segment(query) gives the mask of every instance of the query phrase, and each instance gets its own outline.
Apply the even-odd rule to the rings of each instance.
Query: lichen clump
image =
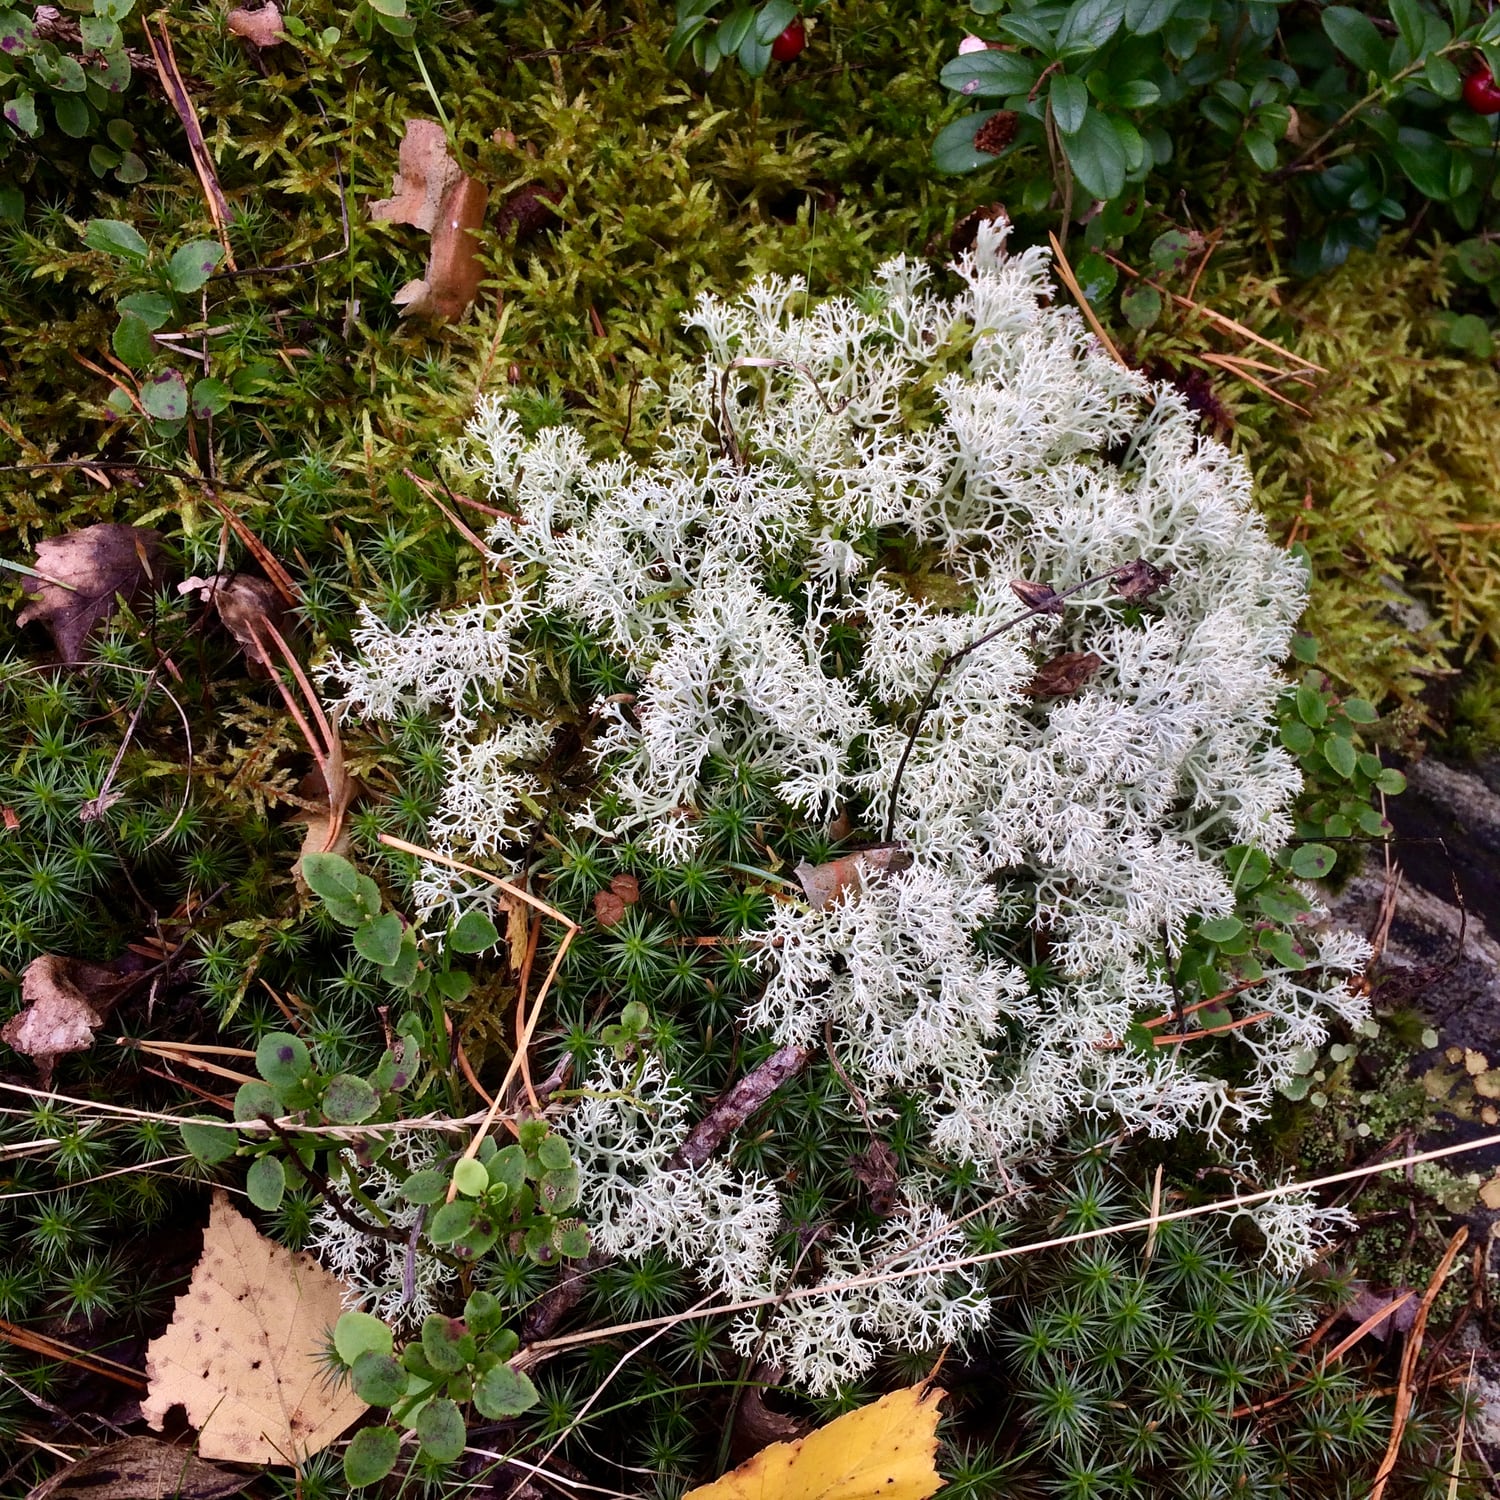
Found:
[[[1252,996],[1263,1019],[1232,1032],[1233,1070],[1210,1047],[1131,1045],[1132,1022],[1176,1012],[1168,960],[1192,921],[1235,909],[1231,848],[1284,843],[1299,773],[1270,733],[1282,662],[1305,595],[1302,567],[1266,539],[1243,463],[1202,433],[1181,397],[1110,359],[1073,310],[1055,306],[1044,251],[1005,255],[1003,226],[983,226],[951,297],[937,294],[926,267],[898,258],[861,295],[811,303],[797,280],[761,280],[735,302],[704,295],[692,316],[707,351],[660,396],[651,458],[595,457],[571,427],[529,435],[502,402],[481,403],[462,459],[504,514],[486,539],[502,582],[486,600],[394,630],[367,615],[352,659],[334,667],[347,708],[386,719],[419,709],[446,715],[449,781],[432,831],[450,851],[506,865],[548,798],[553,719],[543,642],[559,635],[615,665],[628,691],[601,693],[585,736],[595,773],[590,795],[565,810],[575,830],[643,843],[659,860],[692,860],[710,782],[728,764],[768,779],[789,821],[891,832],[911,863],[819,907],[783,884],[758,944],[763,982],[740,1020],[776,1044],[832,1040],[844,1069],[875,1110],[898,1093],[919,1095],[931,1154],[1002,1188],[1009,1164],[1091,1115],[1161,1136],[1189,1126],[1228,1144],[1335,1014],[1357,1021],[1364,1005],[1334,980],[1362,957],[1358,940],[1298,934],[1298,965],[1268,965]],[[721,1164],[675,1173],[669,1158],[687,1124],[678,1083],[655,1061],[596,1069],[589,1099],[559,1121],[598,1200],[597,1241],[619,1255],[662,1249],[728,1296],[772,1295],[789,1285],[790,1267],[771,1256],[778,1189]],[[881,1343],[918,1347],[977,1328],[989,1311],[977,1282],[939,1272],[963,1243],[936,1203],[938,1180],[907,1174],[898,1211],[878,1233],[849,1228],[822,1256],[823,1297],[804,1288],[735,1338],[818,1390],[866,1369]],[[965,655],[942,679],[892,797],[917,708],[948,656],[1018,615],[1017,580],[1066,590],[1095,578],[1058,610],[1038,613]],[[1172,577],[1148,598],[1124,598],[1107,575],[1139,557]],[[1091,661],[1092,675],[1051,696],[1038,671],[1066,652]],[[434,866],[419,887],[434,914],[476,897]],[[1274,1240],[1317,1241],[1301,1208],[1267,1219]],[[882,1280],[848,1289],[877,1264]]]

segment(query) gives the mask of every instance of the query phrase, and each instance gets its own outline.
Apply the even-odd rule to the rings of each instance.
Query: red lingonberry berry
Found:
[[[1488,67],[1479,67],[1466,76],[1463,85],[1463,98],[1469,109],[1481,115],[1491,115],[1500,113],[1500,85]]]
[[[796,59],[802,52],[806,44],[806,30],[801,17],[795,17],[774,40],[771,47],[771,57],[779,63],[787,63]]]

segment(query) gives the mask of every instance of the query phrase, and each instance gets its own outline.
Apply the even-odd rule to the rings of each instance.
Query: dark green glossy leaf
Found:
[[[351,1373],[351,1383],[356,1395],[370,1406],[391,1408],[405,1395],[408,1384],[408,1373],[392,1355],[371,1350],[360,1353],[353,1362]]]

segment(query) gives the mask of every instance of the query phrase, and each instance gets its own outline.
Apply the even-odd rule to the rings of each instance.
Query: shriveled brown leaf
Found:
[[[528,186],[517,190],[505,199],[496,214],[495,229],[500,236],[512,238],[515,244],[523,243],[554,223],[557,217],[554,206],[561,201],[563,195],[559,189]]]
[[[809,1424],[768,1406],[765,1400],[765,1387],[774,1383],[779,1376],[775,1370],[763,1364],[757,1364],[750,1373],[750,1384],[744,1388],[735,1407],[730,1451],[731,1461],[739,1462],[773,1443],[788,1442],[804,1436],[809,1429]]]
[[[162,578],[164,559],[161,534],[119,523],[101,523],[45,540],[38,544],[35,566],[42,578],[26,577],[21,587],[31,598],[16,618],[19,625],[38,623],[49,631],[61,660],[72,665],[86,660],[85,645],[92,632],[116,613],[118,598],[131,604]]]
[[[283,637],[288,634],[285,602],[270,581],[251,574],[235,573],[189,578],[177,586],[180,594],[196,593],[199,600],[215,612],[241,648],[256,675],[268,675],[272,664],[267,652],[269,637],[263,626],[268,621]]]
[[[1150,597],[1170,584],[1176,570],[1170,567],[1158,567],[1143,559],[1137,559],[1116,570],[1111,577],[1115,592],[1127,601],[1136,602]]]
[[[118,969],[63,956],[44,954],[31,961],[23,972],[21,989],[25,1008],[0,1028],[0,1039],[16,1051],[33,1059],[45,1085],[50,1083],[57,1056],[89,1049],[95,1034],[118,999],[127,980]]]
[[[506,936],[511,971],[518,974],[523,966],[529,938],[530,908],[520,901],[514,901],[508,905]]]
[[[226,17],[226,25],[230,32],[241,37],[258,49],[264,49],[278,45],[288,39],[282,28],[282,12],[274,0],[269,1],[257,9],[237,7],[229,11]]]
[[[596,893],[593,902],[596,918],[601,926],[612,927],[622,919],[628,907],[639,900],[639,883],[635,876],[620,873],[613,878],[609,888]]]
[[[1075,695],[1095,676],[1102,664],[1102,658],[1092,652],[1064,652],[1039,666],[1025,690],[1033,697],[1063,697]]]
[[[956,256],[973,249],[980,225],[1008,220],[1008,212],[1004,203],[997,201],[973,210],[957,221],[950,235],[949,244],[950,253]]]
[[[1020,579],[1010,580],[1009,587],[1024,604],[1040,613],[1063,614],[1064,604],[1051,586],[1044,583]]]
[[[1385,1308],[1391,1308],[1389,1314],[1371,1327],[1370,1336],[1386,1342],[1393,1334],[1404,1334],[1410,1331],[1416,1319],[1418,1304],[1414,1290],[1400,1285],[1388,1291],[1376,1291],[1363,1282],[1356,1282],[1354,1296],[1344,1311],[1344,1316],[1356,1324],[1361,1324]],[[1411,1294],[1406,1302],[1397,1302],[1403,1292]]]
[[[850,1169],[855,1178],[863,1185],[869,1196],[871,1208],[879,1217],[888,1217],[893,1209],[898,1195],[899,1173],[897,1159],[893,1151],[884,1141],[875,1140],[865,1152],[855,1155],[850,1161]]]
[[[872,877],[901,871],[911,867],[910,855],[898,845],[879,845],[814,866],[804,861],[793,870],[814,910],[824,910],[846,893],[858,893]]]
[[[432,235],[426,276],[406,284],[393,298],[403,312],[447,320],[457,319],[475,298],[482,274],[475,231],[482,225],[489,189],[466,175],[448,151],[444,130],[433,121],[409,120],[402,140],[392,197],[370,205],[372,219],[409,224]]]
[[[319,1358],[328,1331],[341,1315],[343,1285],[307,1254],[295,1254],[267,1239],[219,1191],[214,1194],[202,1252],[187,1291],[178,1298],[172,1324],[148,1346],[146,1366],[150,1389],[141,1409],[146,1422],[159,1431],[172,1407],[180,1404],[199,1435],[198,1451],[206,1458],[248,1463],[298,1463],[324,1449],[368,1409],[348,1386],[330,1387]]]
[[[25,1500],[218,1500],[243,1490],[256,1476],[250,1473],[237,1473],[202,1462],[189,1450],[150,1436],[134,1436],[89,1452],[30,1490]]]

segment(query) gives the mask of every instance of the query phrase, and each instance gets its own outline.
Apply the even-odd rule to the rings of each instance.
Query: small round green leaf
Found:
[[[168,322],[173,312],[172,303],[165,297],[157,293],[134,293],[120,299],[117,305],[120,312],[132,314],[143,322],[149,330],[156,331]]]
[[[211,378],[196,381],[192,389],[191,406],[193,415],[201,419],[222,413],[230,404],[231,392],[224,382]]]
[[[148,416],[158,421],[179,421],[187,417],[189,406],[188,392],[183,376],[177,370],[166,370],[142,382],[140,389],[140,402]]]
[[[276,1095],[266,1083],[255,1080],[241,1085],[236,1094],[234,1104],[234,1117],[237,1122],[255,1121],[266,1113],[276,1119],[282,1112]]]
[[[334,1327],[334,1349],[345,1364],[352,1367],[360,1356],[367,1353],[392,1355],[394,1344],[392,1331],[382,1320],[371,1314],[357,1310],[343,1313]]]
[[[475,1211],[475,1202],[469,1199],[457,1199],[441,1207],[433,1217],[428,1232],[430,1238],[437,1244],[452,1243],[467,1233],[472,1224]]]
[[[406,1393],[408,1378],[406,1370],[392,1355],[368,1350],[357,1355],[352,1365],[351,1383],[356,1395],[369,1405],[379,1407],[394,1406]]]
[[[235,1131],[204,1121],[182,1120],[178,1127],[186,1148],[199,1162],[210,1166],[219,1164],[235,1153],[238,1146],[238,1139]]]
[[[400,1451],[400,1435],[394,1428],[382,1426],[363,1429],[357,1433],[345,1451],[343,1465],[346,1482],[353,1487],[363,1487],[376,1483],[387,1476],[395,1466]]]
[[[1163,307],[1161,295],[1155,288],[1136,282],[1123,292],[1120,299],[1120,310],[1132,327],[1143,331],[1151,327],[1159,318]]]
[[[538,1404],[540,1397],[536,1388],[526,1375],[506,1364],[501,1364],[486,1372],[475,1385],[473,1396],[474,1405],[481,1415],[492,1420],[520,1415]]]
[[[394,912],[386,912],[372,920],[362,923],[354,932],[354,947],[363,957],[380,966],[391,965],[400,956],[404,928],[399,915]]]
[[[350,862],[337,854],[325,853],[314,853],[303,856],[300,866],[303,878],[314,893],[326,899],[354,900],[359,888],[357,870]]]
[[[421,1332],[421,1345],[424,1354],[435,1370],[454,1374],[464,1367],[465,1361],[458,1345],[467,1332],[466,1325],[459,1319],[432,1313],[424,1320]]]
[[[1218,944],[1232,941],[1244,931],[1244,923],[1236,916],[1226,916],[1207,920],[1201,923],[1198,930],[1201,935],[1209,941]]]
[[[204,285],[223,258],[223,248],[215,242],[207,240],[196,240],[179,248],[170,258],[167,269],[168,281],[176,292],[187,294],[198,290]]]
[[[247,1173],[246,1186],[247,1195],[255,1206],[267,1212],[272,1212],[279,1207],[285,1191],[286,1177],[283,1163],[277,1155],[268,1154],[255,1159]]]
[[[143,262],[148,254],[148,244],[131,225],[122,221],[103,219],[91,219],[86,226],[83,235],[84,242],[89,248],[131,260]]]
[[[371,1116],[379,1106],[379,1096],[366,1080],[355,1075],[341,1072],[330,1079],[322,1101],[324,1113],[329,1121],[335,1124],[358,1124]]]
[[[1375,785],[1379,791],[1388,796],[1398,795],[1406,790],[1407,782],[1403,773],[1397,769],[1388,767],[1382,769],[1375,778]]]
[[[449,1398],[444,1397],[430,1401],[417,1416],[415,1428],[425,1454],[438,1462],[453,1462],[463,1453],[467,1435],[465,1423],[457,1404]]]
[[[564,1170],[571,1166],[571,1158],[566,1141],[558,1135],[550,1134],[537,1146],[537,1155],[542,1166],[549,1170]]]
[[[452,1180],[458,1192],[472,1198],[477,1197],[486,1191],[490,1184],[488,1172],[483,1164],[471,1158],[463,1158],[455,1165]]]
[[[1323,756],[1327,763],[1336,773],[1345,778],[1353,777],[1357,763],[1357,754],[1351,741],[1342,735],[1330,734],[1323,743]]]
[[[134,370],[143,370],[153,359],[155,351],[150,329],[140,317],[127,312],[122,316],[113,333],[111,343],[113,351],[125,365]]]
[[[1291,859],[1291,871],[1299,878],[1312,880],[1325,878],[1332,870],[1336,862],[1335,850],[1319,842],[1300,845],[1294,852]]]
[[[412,1173],[401,1186],[402,1196],[409,1202],[421,1205],[433,1205],[445,1197],[449,1181],[448,1175],[435,1169],[422,1169]]]
[[[449,934],[448,945],[455,951],[463,953],[482,953],[499,942],[499,933],[494,923],[485,912],[473,910],[463,914],[455,924]]]
[[[263,1037],[257,1046],[256,1057],[257,1070],[266,1081],[275,1088],[289,1088],[306,1077],[311,1063],[309,1051],[301,1039],[289,1033],[270,1033]]]

